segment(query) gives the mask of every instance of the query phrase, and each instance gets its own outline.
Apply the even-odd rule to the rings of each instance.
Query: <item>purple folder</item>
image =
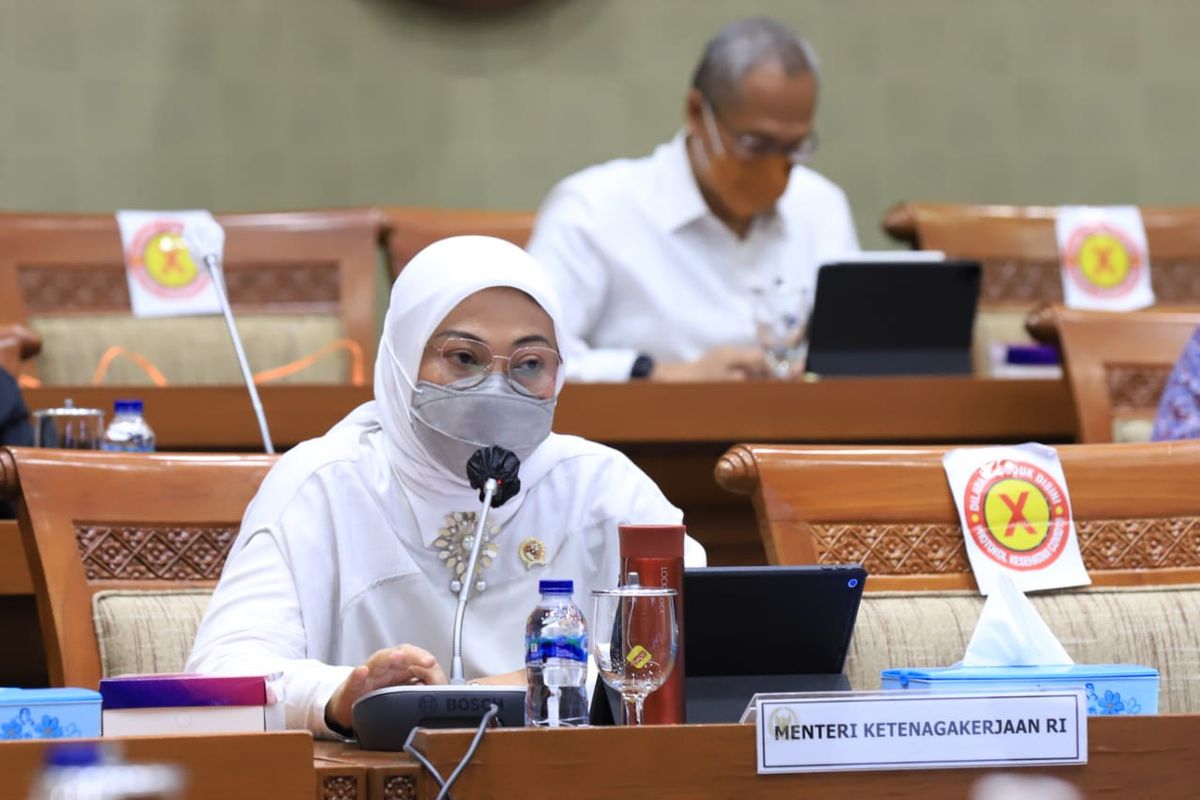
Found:
[[[261,676],[216,676],[192,674],[150,674],[146,675],[129,675],[101,680],[99,688],[104,710],[118,709],[214,706],[262,706],[275,702],[274,693],[269,690],[267,677]]]

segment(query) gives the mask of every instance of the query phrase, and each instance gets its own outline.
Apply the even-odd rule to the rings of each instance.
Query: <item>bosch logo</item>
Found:
[[[455,712],[484,713],[489,709],[490,705],[494,704],[503,709],[503,702],[500,698],[478,697],[468,697],[458,698],[450,697],[445,699],[445,710],[449,712]]]

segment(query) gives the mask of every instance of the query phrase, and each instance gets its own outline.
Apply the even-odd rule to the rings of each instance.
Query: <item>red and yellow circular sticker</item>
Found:
[[[1067,544],[1070,531],[1071,511],[1066,493],[1053,476],[1032,463],[1006,460],[985,463],[972,474],[967,483],[963,506],[967,521],[969,535],[983,553],[997,563],[1016,570],[1033,571],[1047,567],[1059,557]]]
[[[1072,279],[1084,292],[1103,297],[1119,297],[1133,290],[1137,285],[1145,265],[1144,253],[1121,229],[1102,223],[1092,225],[1084,225],[1073,231],[1068,239],[1065,255],[1065,265]]]
[[[127,259],[138,282],[153,294],[166,299],[177,299],[191,297],[198,293],[207,285],[208,275],[199,270],[189,254],[182,235],[183,224],[175,221],[163,220],[148,223],[138,230],[132,238],[127,254]]]

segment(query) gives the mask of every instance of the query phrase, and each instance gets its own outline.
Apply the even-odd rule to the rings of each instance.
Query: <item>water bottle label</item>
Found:
[[[577,661],[587,663],[587,635],[578,636],[527,637],[526,654],[526,664],[533,664],[543,663],[548,659],[552,658]]]

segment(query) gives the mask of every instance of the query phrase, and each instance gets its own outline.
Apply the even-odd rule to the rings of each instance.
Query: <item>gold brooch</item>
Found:
[[[438,558],[443,561],[451,573],[450,591],[457,594],[461,587],[474,538],[474,533],[477,516],[475,512],[453,512],[446,515],[446,526],[439,530],[439,537],[432,543],[438,550]],[[487,587],[482,575],[492,564],[499,551],[497,546],[493,541],[501,529],[497,525],[491,525],[485,532],[476,567],[476,591],[482,591]]]
[[[518,553],[527,570],[535,566],[545,566],[547,562],[547,557],[546,546],[541,540],[534,537],[529,537],[520,542],[518,549]]]

